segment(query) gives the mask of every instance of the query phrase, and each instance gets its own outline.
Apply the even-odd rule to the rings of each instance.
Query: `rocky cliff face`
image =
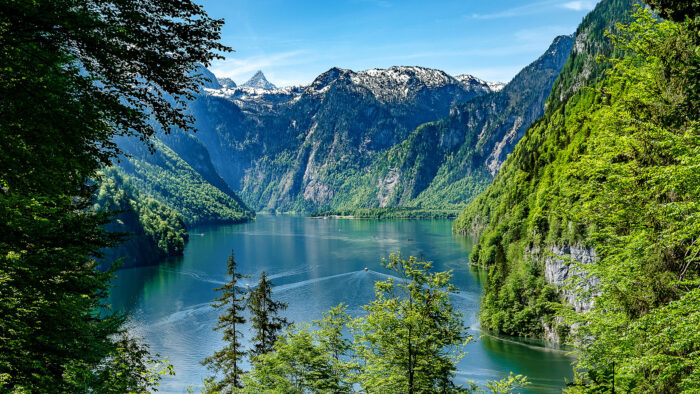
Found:
[[[422,125],[410,134],[408,138],[395,147],[376,164],[377,172],[376,178],[368,183],[383,186],[384,205],[402,205],[424,207],[442,207],[459,206],[467,203],[487,185],[498,171],[506,158],[531,124],[543,114],[545,101],[555,80],[566,61],[574,41],[572,36],[561,36],[556,39],[542,56],[519,73],[505,86],[452,107],[449,116],[437,122]],[[391,190],[386,190],[387,179],[392,179],[399,174]],[[472,77],[459,76],[463,83],[476,80]]]

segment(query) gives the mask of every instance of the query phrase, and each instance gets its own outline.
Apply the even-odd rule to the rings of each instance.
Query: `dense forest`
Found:
[[[628,1],[603,1],[584,21],[576,36],[595,37],[595,45],[588,45],[573,54],[554,88],[546,115],[526,133],[492,184],[455,221],[455,231],[481,233],[471,259],[488,270],[481,317],[483,326],[496,332],[565,340],[578,348],[577,377],[570,387],[571,393],[615,389],[637,392],[674,392],[698,389],[698,277],[700,193],[698,70],[699,63],[698,2],[649,1],[666,21]],[[632,9],[634,21],[624,16]],[[563,296],[571,303],[561,303],[559,295]]]
[[[112,139],[116,136],[133,136],[147,143],[157,128],[191,130],[191,118],[183,110],[184,101],[200,88],[201,78],[196,72],[200,64],[207,65],[228,48],[218,43],[222,21],[210,18],[201,7],[189,1],[58,1],[6,2],[0,9],[0,149],[0,353],[0,392],[146,392],[157,387],[159,379],[173,369],[150,355],[147,347],[126,330],[125,316],[108,310],[105,300],[114,268],[97,269],[105,248],[116,245],[121,236],[106,230],[116,214],[102,207],[121,207],[157,244],[158,250],[168,253],[181,249],[183,218],[164,205],[146,199],[136,203],[127,181],[113,173],[101,186],[98,172],[121,154]],[[126,187],[123,195],[99,196],[98,189],[111,194],[119,187]],[[100,208],[95,210],[95,192]]]

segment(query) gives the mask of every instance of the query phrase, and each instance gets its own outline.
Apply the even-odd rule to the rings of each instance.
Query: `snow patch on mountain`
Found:
[[[230,78],[224,77],[221,78],[217,77],[216,79],[220,85],[224,88],[233,88],[237,87],[236,83]]]
[[[262,71],[258,70],[248,81],[241,85],[243,87],[247,87],[263,89],[270,90],[276,89],[276,86],[268,81],[264,75]]]
[[[485,87],[487,92],[496,92],[502,90],[505,84],[500,82],[492,82],[483,80],[468,74],[461,74],[453,77],[462,83],[468,86],[475,87]]]

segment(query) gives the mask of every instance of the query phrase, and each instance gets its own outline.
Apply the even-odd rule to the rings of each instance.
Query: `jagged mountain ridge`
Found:
[[[489,183],[492,175],[483,170],[483,158],[473,159],[476,144],[484,156],[492,152],[494,144],[512,129],[517,117],[500,115],[526,107],[527,115],[515,129],[526,128],[542,110],[542,104],[559,69],[553,66],[535,62],[529,73],[533,86],[513,81],[507,85],[493,84],[465,74],[454,77],[440,70],[414,66],[399,66],[361,71],[333,68],[319,75],[310,85],[270,89],[232,84],[226,79],[218,79],[207,70],[200,71],[209,79],[196,99],[189,103],[188,112],[193,115],[198,132],[191,139],[162,137],[161,141],[195,169],[203,162],[211,163],[213,169],[203,168],[207,180],[230,196],[238,195],[255,210],[297,211],[306,212],[324,209],[405,205],[424,207],[463,204]],[[422,125],[440,120],[452,124],[447,132]],[[517,133],[498,150],[505,156],[518,137]],[[201,160],[202,154],[190,155],[189,146],[196,151],[206,151],[209,160]],[[458,187],[464,187],[465,191],[453,193]],[[469,160],[461,165],[456,158]],[[525,93],[536,90],[534,96]]]
[[[257,71],[249,80],[240,86],[246,87],[263,89],[267,90],[271,90],[276,89],[276,86],[268,81],[262,71]]]
[[[556,38],[545,53],[538,59],[526,67],[501,89],[455,106],[448,117],[437,122],[422,125],[376,164],[377,175],[367,183],[375,186],[376,194],[375,202],[380,206],[453,207],[466,203],[483,189],[490,181],[526,130],[544,112],[544,103],[554,82],[568,57],[574,42],[573,36],[561,36]]]
[[[190,104],[190,111],[196,118],[197,137],[209,150],[215,167],[228,184],[256,209],[308,211],[328,203],[342,184],[342,179],[334,179],[338,175],[365,171],[380,153],[403,141],[410,132],[420,124],[446,117],[453,105],[490,92],[488,84],[474,78],[465,84],[441,71],[418,67],[393,67],[386,70],[375,69],[358,72],[337,68],[333,68],[320,75],[308,86],[269,90],[248,87],[205,89],[205,93]]]

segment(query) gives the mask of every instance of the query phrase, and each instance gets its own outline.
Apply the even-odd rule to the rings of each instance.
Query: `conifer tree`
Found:
[[[224,309],[226,313],[218,317],[218,324],[212,329],[224,331],[223,339],[227,343],[224,348],[214,353],[214,355],[207,358],[201,363],[216,372],[221,372],[224,376],[218,381],[214,375],[207,380],[207,389],[216,392],[228,392],[242,387],[242,376],[244,372],[241,367],[241,363],[246,353],[241,343],[242,334],[240,327],[247,322],[242,314],[245,309],[245,291],[238,287],[238,281],[246,277],[236,271],[236,264],[233,251],[228,259],[227,270],[231,280],[216,290],[222,294],[212,302],[212,306],[217,309]]]
[[[278,315],[280,311],[286,310],[288,304],[272,300],[272,283],[268,278],[266,272],[263,271],[258,284],[249,297],[248,307],[251,314],[251,321],[253,330],[256,334],[253,338],[253,347],[251,350],[251,356],[258,356],[270,352],[274,345],[280,332],[290,324],[286,319]]]

